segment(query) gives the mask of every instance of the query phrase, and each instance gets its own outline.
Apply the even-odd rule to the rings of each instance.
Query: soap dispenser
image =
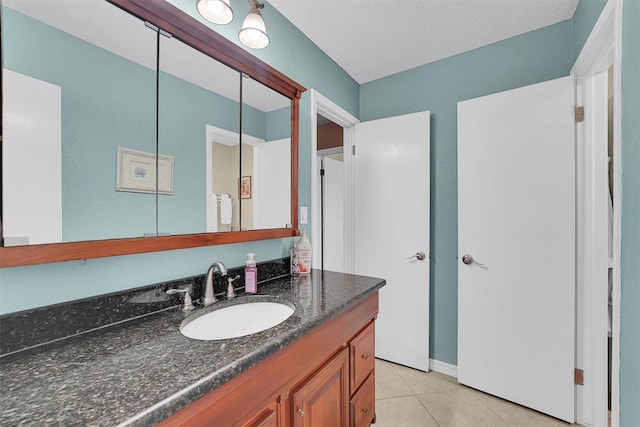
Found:
[[[255,254],[253,253],[247,253],[248,258],[246,262],[245,269],[245,293],[249,294],[253,294],[257,293],[257,268],[256,263],[254,258]]]
[[[304,274],[308,274],[311,272],[312,248],[311,243],[307,237],[305,232],[303,231],[301,236],[297,243],[297,250],[298,258],[297,256],[298,266],[298,273],[302,275]]]

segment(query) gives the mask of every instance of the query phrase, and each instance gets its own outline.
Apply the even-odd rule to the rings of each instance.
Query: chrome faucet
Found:
[[[222,276],[227,276],[227,268],[222,262],[216,261],[209,267],[205,276],[205,289],[204,296],[202,300],[202,305],[206,306],[210,305],[218,301],[214,294],[213,280],[213,276],[216,266]]]

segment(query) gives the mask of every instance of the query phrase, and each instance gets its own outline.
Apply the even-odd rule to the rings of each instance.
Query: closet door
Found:
[[[575,298],[575,196],[574,81],[571,76],[458,103],[458,381],[462,383],[570,422],[574,422]]]

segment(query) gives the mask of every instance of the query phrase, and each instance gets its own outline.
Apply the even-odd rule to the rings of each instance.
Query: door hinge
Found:
[[[584,371],[581,369],[576,368],[574,371],[574,383],[577,385],[584,385]]]
[[[584,122],[584,107],[577,107],[576,105],[575,110],[575,119],[576,123],[579,123]]]
[[[352,155],[355,156],[356,152],[356,147],[354,144],[352,147]]]

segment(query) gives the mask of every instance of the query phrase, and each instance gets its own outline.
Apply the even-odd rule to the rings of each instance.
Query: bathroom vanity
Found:
[[[0,425],[55,423],[65,425],[215,425],[284,426],[369,425],[374,419],[374,323],[378,310],[378,290],[386,283],[381,279],[314,270],[310,276],[282,277],[261,284],[256,298],[285,300],[296,306],[293,315],[276,327],[248,336],[216,341],[200,341],[185,337],[179,332],[180,323],[196,312],[184,314],[178,306],[156,313],[0,357]]]

